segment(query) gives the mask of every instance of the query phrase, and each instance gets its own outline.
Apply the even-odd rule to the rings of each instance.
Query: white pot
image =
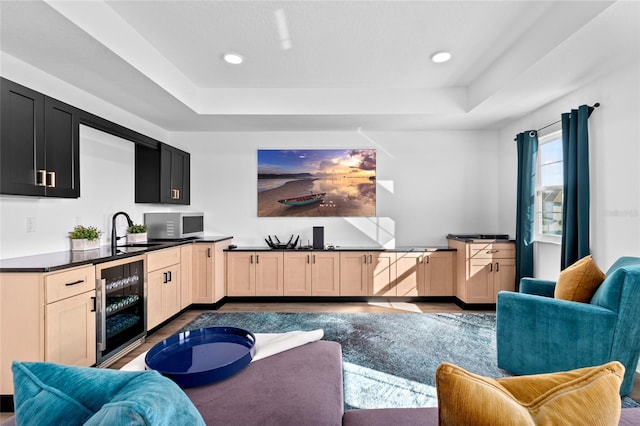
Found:
[[[90,241],[86,239],[71,239],[72,251],[81,251],[99,249],[100,247],[100,239]]]
[[[146,243],[147,241],[147,233],[137,233],[133,234],[131,233],[127,233],[127,244]]]

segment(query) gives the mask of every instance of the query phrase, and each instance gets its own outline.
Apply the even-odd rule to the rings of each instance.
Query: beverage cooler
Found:
[[[96,296],[97,358],[96,365],[105,367],[114,362],[130,350],[143,343],[146,330],[146,309],[144,273],[144,260],[140,256],[107,263],[102,265],[97,265],[96,273],[97,283]]]

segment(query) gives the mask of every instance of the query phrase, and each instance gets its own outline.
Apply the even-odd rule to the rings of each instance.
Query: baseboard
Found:
[[[420,302],[424,303],[431,302],[450,303],[455,302],[453,296],[418,296],[414,297],[388,296],[227,296],[224,300],[225,303],[325,303],[372,302]]]
[[[496,309],[496,305],[495,303],[471,304],[464,302],[456,297],[454,297],[454,303],[464,310],[494,310]]]
[[[13,395],[0,395],[0,412],[14,412],[14,404]]]

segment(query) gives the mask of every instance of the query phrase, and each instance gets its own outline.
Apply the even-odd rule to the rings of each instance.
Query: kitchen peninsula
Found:
[[[140,344],[139,338],[135,341],[120,339],[116,335],[128,327],[140,326],[142,336],[163,324],[194,303],[205,303],[211,307],[224,297],[224,249],[230,245],[232,236],[221,236],[171,242],[151,242],[147,245],[130,247],[118,246],[115,252],[108,246],[85,252],[67,251],[0,260],[0,400],[3,412],[11,408],[13,388],[11,369],[11,360],[56,362],[70,365],[93,366],[107,366]],[[128,309],[135,309],[117,319],[128,320],[108,323],[109,314]],[[110,334],[114,336],[114,350],[107,355]],[[143,289],[143,294],[127,290],[137,288]],[[122,289],[122,294],[112,291]],[[110,291],[114,297],[107,296]]]

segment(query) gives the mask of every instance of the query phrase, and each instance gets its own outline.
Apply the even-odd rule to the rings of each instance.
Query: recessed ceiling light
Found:
[[[435,53],[431,55],[431,60],[435,63],[441,63],[446,62],[451,59],[451,53],[446,51],[441,51]]]
[[[230,64],[240,64],[243,62],[243,58],[241,55],[234,53],[225,53],[223,56],[224,61]]]

